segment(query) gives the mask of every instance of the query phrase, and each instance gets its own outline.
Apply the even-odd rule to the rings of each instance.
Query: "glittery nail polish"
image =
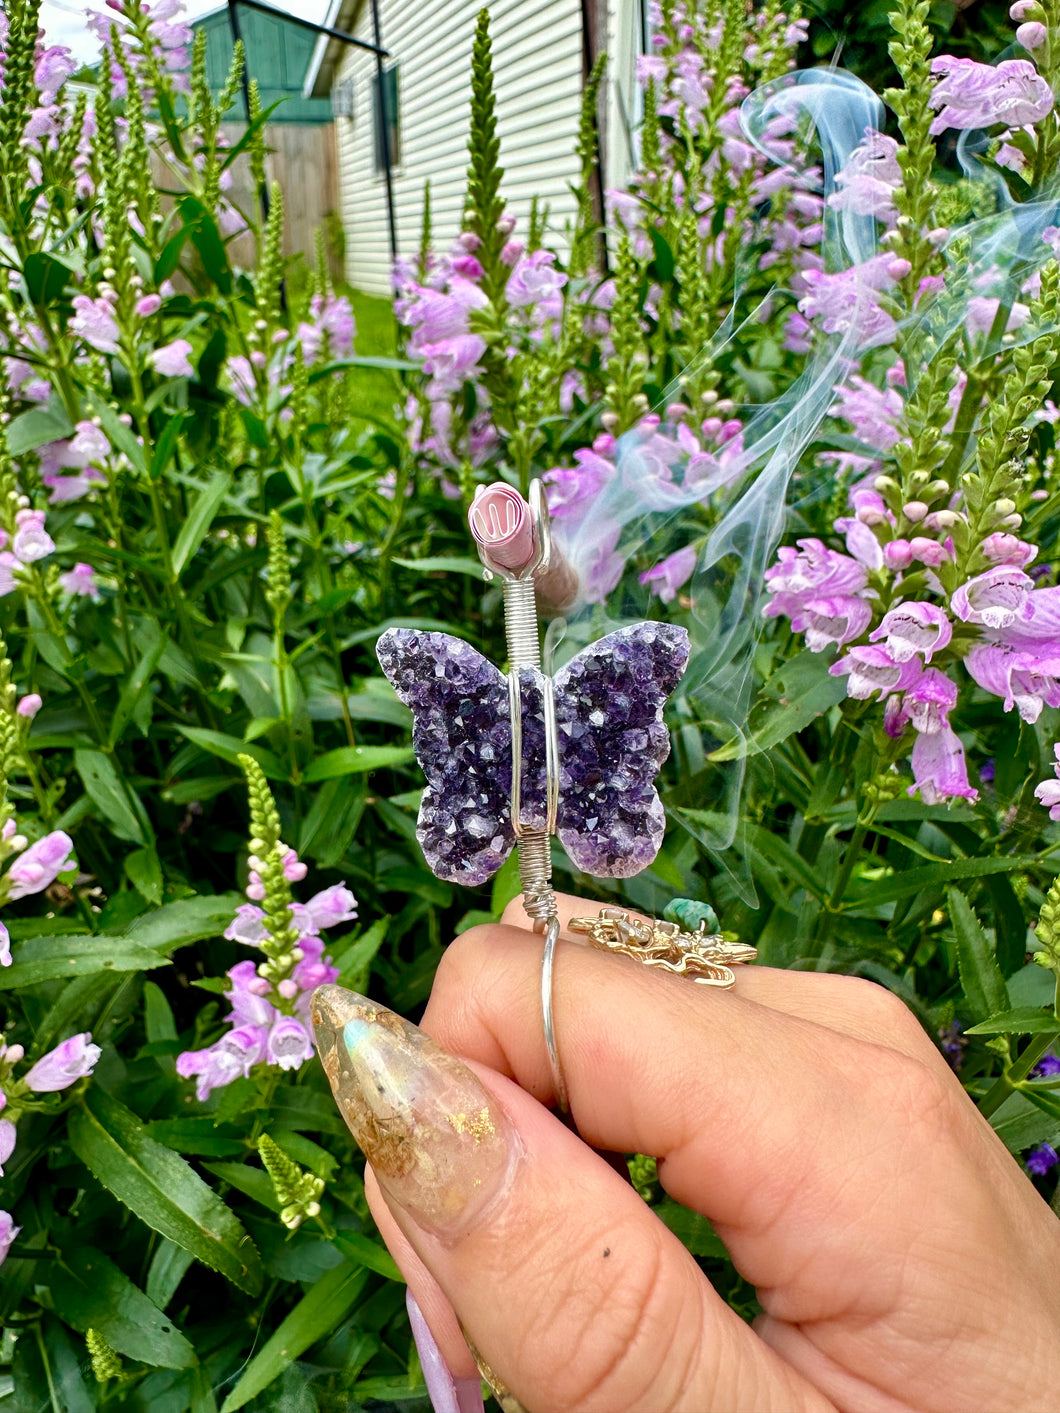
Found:
[[[440,1048],[426,1034],[390,1010],[344,988],[326,984],[312,993],[311,1014],[317,1048],[340,1112],[387,1193],[419,1223],[445,1239],[454,1240],[465,1234],[506,1184],[519,1151],[518,1137],[502,1109],[467,1066]]]

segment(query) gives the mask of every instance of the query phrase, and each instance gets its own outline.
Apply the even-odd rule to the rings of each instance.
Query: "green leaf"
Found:
[[[277,1213],[282,1209],[267,1173],[262,1169],[244,1163],[228,1162],[211,1162],[203,1165],[211,1174],[223,1181],[272,1212]]]
[[[231,921],[236,909],[244,900],[241,894],[229,893],[218,895],[204,895],[178,900],[135,919],[125,931],[125,939],[136,947],[166,953],[195,942],[220,937]]]
[[[485,568],[480,561],[462,556],[434,556],[415,560],[395,558],[393,562],[397,565],[423,573],[438,572],[450,572],[464,574],[482,580]]]
[[[48,1278],[51,1297],[65,1322],[83,1333],[90,1328],[96,1328],[115,1351],[129,1358],[155,1366],[180,1369],[193,1367],[197,1361],[194,1347],[153,1302],[105,1255],[89,1246],[71,1246],[64,1251],[62,1263],[52,1263]]]
[[[111,758],[96,750],[77,749],[74,753],[74,764],[97,813],[118,837],[146,846],[154,843],[152,831],[141,809],[134,808],[132,792],[125,790]]]
[[[176,1040],[177,1032],[173,1013],[165,994],[154,981],[145,981],[143,991],[145,1031],[149,1045],[171,1043]],[[158,1054],[157,1059],[161,1069],[172,1076],[175,1072],[175,1061],[172,1054]]]
[[[404,1277],[386,1248],[362,1234],[346,1230],[341,1230],[336,1232],[332,1240],[333,1245],[354,1264],[359,1264],[391,1281],[404,1282]]]
[[[366,1271],[348,1262],[325,1274],[294,1308],[246,1368],[222,1406],[221,1413],[234,1413],[267,1387],[310,1346],[327,1335],[343,1321],[357,1302],[367,1281]]]
[[[145,1284],[147,1297],[163,1311],[175,1294],[180,1283],[193,1261],[191,1254],[167,1239],[163,1239],[158,1245],[152,1258]]]
[[[217,1159],[238,1158],[246,1152],[246,1145],[237,1137],[220,1133],[211,1114],[190,1117],[154,1120],[146,1126],[151,1138],[176,1152]]]
[[[652,1210],[695,1256],[729,1259],[726,1249],[707,1219],[671,1200],[666,1199]]]
[[[124,684],[111,720],[109,735],[109,745],[112,750],[118,742],[141,701],[150,694],[152,678],[167,644],[167,638],[156,623],[152,622],[145,626],[143,637],[147,640],[143,653]]]
[[[139,893],[149,902],[157,906],[161,905],[163,893],[163,877],[161,863],[155,849],[140,849],[127,856],[124,862],[125,872]]]
[[[87,1090],[80,1107],[71,1112],[68,1131],[71,1148],[102,1184],[148,1226],[168,1238],[252,1296],[261,1289],[262,1275],[258,1253],[235,1215],[178,1154],[154,1141],[141,1121],[130,1110],[95,1084]]]
[[[172,415],[151,448],[150,477],[155,481],[160,479],[175,451],[186,420],[191,414],[181,411]]]
[[[1004,1012],[1008,1006],[1008,995],[993,949],[964,894],[958,888],[946,888],[948,903],[957,943],[960,978],[969,1011],[979,1021]]]
[[[675,260],[673,250],[662,234],[652,225],[649,230],[653,248],[653,261],[657,277],[660,282],[666,284],[673,280],[675,268]]]
[[[248,754],[258,761],[268,779],[284,781],[288,778],[286,769],[278,756],[271,751],[255,743],[249,743],[238,738],[207,729],[180,726],[179,730],[186,738],[206,751],[237,766],[239,754]]]
[[[32,408],[13,419],[7,430],[7,439],[10,455],[16,458],[47,443],[69,437],[75,432],[73,424],[61,404],[49,402],[46,406]]]
[[[519,874],[517,850],[513,849],[493,879],[490,908],[495,920],[499,920],[508,904],[522,892],[522,886]]]
[[[170,278],[177,268],[179,264],[182,251],[190,233],[186,226],[181,226],[167,241],[155,265],[154,275],[156,285],[161,283]]]
[[[227,473],[217,473],[210,480],[195,501],[173,547],[172,557],[174,572],[178,577],[201,545],[231,486],[231,476]]]
[[[385,938],[391,920],[389,916],[384,916],[373,923],[364,934],[334,960],[340,974],[339,983],[353,990],[361,991],[367,983],[372,960],[378,952]]]
[[[130,429],[120,420],[120,416],[108,402],[101,400],[92,404],[86,409],[92,417],[98,417],[106,434],[114,446],[128,457],[133,467],[142,475],[146,475],[146,462],[143,449]]]
[[[35,251],[26,256],[23,265],[23,275],[31,301],[38,306],[51,304],[60,298],[72,274],[71,264],[46,251]]]
[[[1054,1014],[1036,1008],[1021,1007],[996,1014],[968,1029],[964,1032],[969,1035],[1024,1034],[1037,1034],[1053,1032],[1060,1035],[1060,1024]]]
[[[767,751],[802,729],[817,717],[843,699],[846,694],[846,679],[829,676],[823,655],[811,653],[807,650],[783,665],[764,685],[761,698],[752,712],[749,724],[749,737],[738,736],[710,754],[710,761],[726,761],[742,758],[752,750]]]
[[[106,971],[117,973],[154,969],[168,964],[165,958],[146,946],[110,934],[34,938],[13,946],[13,964],[0,970],[0,991],[14,990],[46,981],[83,977]]]
[[[213,216],[202,203],[192,196],[183,196],[178,203],[190,237],[202,261],[204,271],[222,294],[227,295],[232,292],[232,274],[224,242]]]
[[[304,776],[306,783],[314,783],[336,777],[364,773],[372,770],[405,764],[414,758],[412,747],[378,746],[354,746],[340,748],[326,753],[311,764]]]
[[[1033,856],[1011,855],[960,859],[947,863],[909,870],[882,879],[862,882],[863,894],[857,900],[844,903],[842,910],[847,912],[867,906],[874,907],[933,888],[941,891],[944,885],[952,881],[1009,872],[1017,872],[1040,866],[1041,860]]]

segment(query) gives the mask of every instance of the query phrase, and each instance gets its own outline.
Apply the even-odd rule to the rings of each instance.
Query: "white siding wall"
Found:
[[[579,0],[495,0],[489,5],[504,194],[524,233],[533,195],[550,207],[550,228],[559,233],[575,208],[568,186],[578,173],[575,153],[582,75],[582,41]],[[396,221],[400,254],[413,254],[419,244],[424,184],[430,179],[435,246],[444,250],[459,230],[465,189],[471,49],[480,0],[384,0],[380,7],[383,44],[400,67],[401,162],[394,175]],[[347,239],[347,279],[369,293],[389,291],[389,255],[384,178],[373,172],[374,118],[371,110],[374,57],[350,49],[337,72],[337,82],[353,81],[354,117],[336,119],[340,169],[341,207]],[[369,6],[364,6],[357,36],[371,39]],[[621,9],[634,0],[611,0]]]

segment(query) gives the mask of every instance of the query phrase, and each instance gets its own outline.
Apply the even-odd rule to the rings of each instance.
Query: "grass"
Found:
[[[356,322],[355,353],[365,356],[397,357],[397,326],[390,298],[373,295],[348,287],[345,291],[353,306]],[[394,421],[394,406],[401,396],[396,374],[381,369],[361,368],[353,371],[352,378],[356,396],[356,409],[366,420],[377,419],[391,426]]]

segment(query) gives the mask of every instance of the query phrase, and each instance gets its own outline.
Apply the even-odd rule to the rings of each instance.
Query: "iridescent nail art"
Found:
[[[328,984],[313,992],[311,1012],[317,1048],[340,1111],[386,1192],[420,1224],[452,1239],[464,1234],[505,1185],[519,1148],[517,1135],[501,1108],[468,1067],[442,1049],[423,1032],[388,1009],[344,988]]]

